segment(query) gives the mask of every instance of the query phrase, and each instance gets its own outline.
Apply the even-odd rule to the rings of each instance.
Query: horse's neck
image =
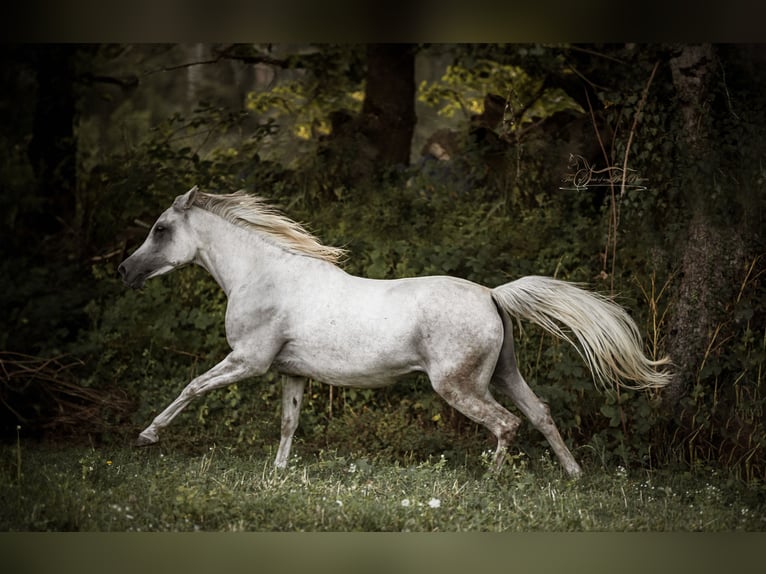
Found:
[[[209,272],[228,296],[234,290],[247,283],[252,283],[255,278],[262,280],[278,280],[278,276],[286,272],[289,267],[307,263],[306,258],[286,251],[267,239],[264,234],[234,225],[212,214],[199,210],[194,210],[195,216],[200,220],[196,222],[199,238],[199,248],[195,262]]]

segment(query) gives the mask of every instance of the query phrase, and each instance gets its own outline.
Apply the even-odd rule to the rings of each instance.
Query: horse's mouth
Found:
[[[124,284],[133,289],[137,290],[143,288],[143,287],[148,275],[147,273],[139,273],[132,276],[124,264],[121,264],[117,269]]]
[[[146,280],[146,276],[140,276],[130,280],[123,279],[124,284],[134,290],[139,290],[143,288]]]

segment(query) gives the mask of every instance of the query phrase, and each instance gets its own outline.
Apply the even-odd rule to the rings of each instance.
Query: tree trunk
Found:
[[[321,139],[319,154],[323,159],[328,169],[324,177],[325,182],[332,180],[344,186],[354,187],[374,177],[387,169],[409,164],[412,138],[416,121],[415,108],[414,50],[411,45],[369,45],[367,49],[366,59],[367,63],[365,96],[360,114],[354,115],[345,110],[336,110],[330,114],[331,134]]]
[[[389,167],[397,165],[408,165],[410,160],[410,149],[416,119],[415,108],[414,50],[411,45],[395,44],[370,45],[367,50],[367,66],[366,89],[361,118],[362,129],[377,152],[379,167]]]
[[[186,70],[186,105],[187,113],[192,113],[199,105],[202,95],[204,83],[205,66],[199,65],[189,65]],[[206,45],[202,43],[195,43],[188,48],[188,56],[191,62],[202,62],[210,56],[206,53]]]
[[[673,309],[669,325],[669,351],[677,370],[677,376],[666,392],[666,404],[673,405],[693,387],[717,326],[725,319],[725,305],[732,300],[745,255],[745,248],[739,228],[718,217],[726,208],[727,197],[717,198],[712,186],[716,178],[716,168],[721,162],[720,154],[715,147],[717,127],[713,119],[714,85],[718,64],[713,47],[709,45],[683,46],[669,61],[685,136],[678,175],[684,180],[679,183],[687,191],[685,198],[689,214],[685,231],[675,257],[679,262],[678,283],[674,293]]]
[[[45,45],[37,48],[35,62],[38,86],[32,138],[29,145],[28,154],[37,177],[38,195],[42,200],[42,211],[34,220],[34,228],[43,233],[55,233],[71,225],[74,219],[75,208],[76,160],[76,147],[74,135],[74,125],[76,114],[76,104],[74,86],[75,79],[74,60],[77,47],[68,45],[54,46]]]

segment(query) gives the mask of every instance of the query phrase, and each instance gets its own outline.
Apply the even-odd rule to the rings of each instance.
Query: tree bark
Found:
[[[367,50],[367,66],[366,89],[361,118],[362,129],[377,152],[378,167],[387,167],[409,164],[411,143],[416,119],[415,109],[414,48],[410,45],[400,44],[370,45]]]
[[[715,167],[721,161],[714,145],[716,127],[713,120],[714,84],[718,62],[712,45],[692,45],[681,48],[669,61],[685,138],[683,142],[678,173],[683,180],[678,184],[687,190],[685,198],[689,214],[685,232],[675,256],[679,263],[678,278],[669,325],[669,352],[677,370],[675,380],[666,390],[666,404],[673,405],[693,387],[716,328],[724,319],[726,303],[732,300],[745,254],[745,248],[738,228],[721,221],[715,214],[725,209],[726,198],[716,199],[713,188]]]

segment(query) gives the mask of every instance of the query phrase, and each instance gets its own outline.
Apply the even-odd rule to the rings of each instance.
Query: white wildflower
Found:
[[[429,508],[438,508],[441,506],[441,502],[439,499],[435,498],[431,498],[428,503]]]
[[[407,498],[406,498],[401,501],[401,506],[406,508],[410,506],[410,500]]]

